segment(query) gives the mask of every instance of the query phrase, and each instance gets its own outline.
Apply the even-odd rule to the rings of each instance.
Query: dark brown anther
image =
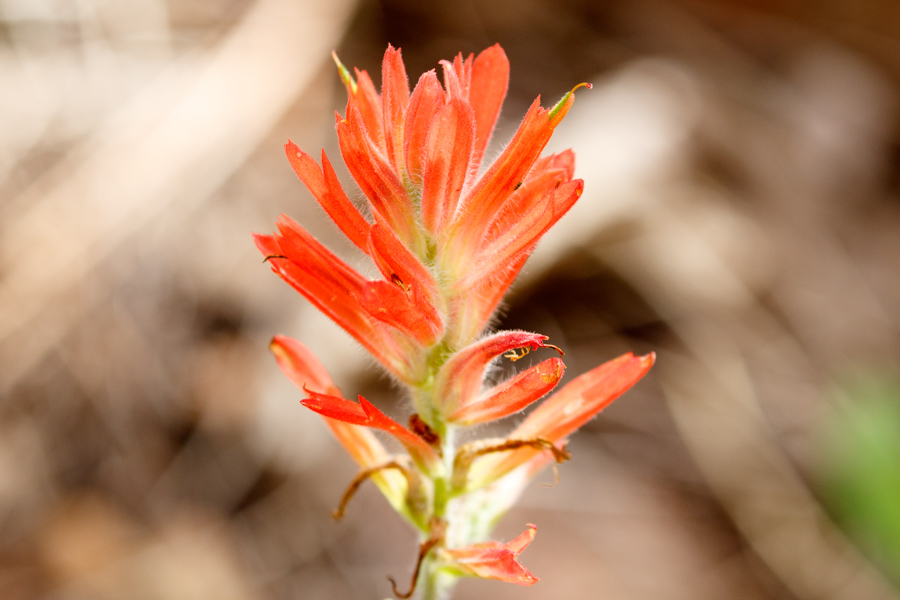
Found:
[[[560,348],[559,347],[552,344],[543,344],[543,347],[550,348],[551,348],[557,351],[560,355],[561,356],[565,356],[565,352]]]
[[[391,584],[394,595],[401,599],[408,599],[413,595],[422,564],[430,551],[437,545],[442,542],[444,534],[446,530],[446,522],[441,519],[435,519],[433,518],[430,525],[431,531],[429,538],[420,544],[419,551],[415,568],[412,577],[409,591],[404,593],[399,591],[395,580],[390,576],[386,577]]]
[[[436,432],[416,413],[413,413],[409,419],[409,429],[431,446],[437,448],[440,446],[440,435]]]
[[[396,274],[391,274],[391,282],[399,287],[405,291],[403,292],[409,293],[411,288],[401,280],[401,278]]]
[[[288,257],[284,255],[278,254],[270,254],[272,255],[268,255],[264,258],[263,263],[267,263],[270,259],[279,258],[287,259]]]
[[[523,184],[523,181],[519,181],[516,185],[514,189],[514,191],[519,189]]]

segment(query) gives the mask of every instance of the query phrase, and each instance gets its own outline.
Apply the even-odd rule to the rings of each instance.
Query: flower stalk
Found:
[[[544,147],[573,104],[575,87],[549,110],[536,99],[510,142],[488,166],[481,165],[508,86],[509,62],[498,44],[478,54],[441,62],[441,79],[434,70],[423,74],[411,91],[399,49],[388,47],[383,60],[381,93],[364,70],[350,71],[334,56],[349,98],[344,115],[336,115],[336,130],[343,160],[368,204],[361,212],[345,193],[325,152],[318,162],[289,141],[284,148],[292,168],[339,229],[369,258],[380,276],[365,278],[285,215],[278,221],[276,233],[253,237],[271,269],[360,343],[407,391],[413,410],[405,427],[359,395],[357,401],[346,399],[311,350],[297,340],[276,335],[270,347],[281,369],[303,392],[302,405],[319,414],[360,468],[333,515],[340,519],[358,488],[370,480],[400,515],[419,531],[420,543],[408,588],[391,579],[395,597],[446,598],[459,577],[490,578],[528,586],[539,581],[517,559],[537,533],[534,524],[507,544],[488,540],[492,527],[516,499],[531,477],[548,464],[569,459],[566,443],[570,435],[638,381],[651,367],[655,357],[626,354],[574,379],[542,403],[503,439],[471,439],[471,426],[511,417],[555,390],[565,372],[562,350],[539,334],[521,331],[486,332],[501,300],[542,235],[570,209],[582,194],[583,182],[574,178],[574,154],[570,151],[542,156]],[[539,351],[542,359],[504,381],[496,381],[491,371],[499,360],[517,361]],[[373,431],[392,436],[405,451],[391,455]]]

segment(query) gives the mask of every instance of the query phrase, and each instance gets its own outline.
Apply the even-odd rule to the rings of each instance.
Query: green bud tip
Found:
[[[332,57],[338,69],[341,78],[345,85],[349,87],[352,93],[355,94],[357,89],[357,85],[350,72],[342,63],[338,57],[335,51],[332,52]]]
[[[569,99],[576,90],[582,87],[589,89],[593,87],[591,83],[584,82],[577,85],[564,95],[558,103],[551,110],[548,116],[551,121],[555,119],[555,118],[563,108]]]

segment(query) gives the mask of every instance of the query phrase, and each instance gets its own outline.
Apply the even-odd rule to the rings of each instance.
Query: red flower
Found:
[[[444,569],[459,575],[495,579],[528,587],[540,581],[517,561],[519,555],[534,539],[536,532],[536,525],[529,524],[526,531],[510,542],[503,544],[496,542],[487,542],[466,547],[443,550],[441,554],[446,563]]]
[[[568,436],[589,421],[642,378],[656,361],[654,352],[640,358],[627,353],[600,366],[576,378],[546,400],[537,408],[508,436],[508,440],[543,440],[562,449]],[[469,474],[468,489],[481,487],[530,462],[529,469],[533,471],[539,469],[552,459],[551,451],[535,446],[518,448],[511,452],[486,456],[474,464]]]
[[[300,389],[326,394],[340,396],[341,392],[333,383],[328,373],[312,352],[299,341],[283,336],[275,336],[270,344],[270,349],[283,373]],[[340,443],[362,469],[370,469],[386,463],[390,459],[387,451],[368,428],[323,415],[324,420]],[[394,507],[403,512],[406,494],[406,482],[399,473],[388,471],[383,471],[371,477]]]
[[[574,100],[570,92],[552,109],[543,109],[537,99],[510,144],[479,178],[477,172],[506,92],[509,67],[504,51],[495,45],[476,56],[443,63],[444,87],[433,70],[422,76],[411,94],[399,50],[389,47],[384,57],[382,95],[378,94],[366,72],[357,70],[355,79],[339,64],[349,95],[345,118],[338,116],[336,126],[343,159],[369,203],[375,223],[370,223],[349,200],[324,153],[321,166],[290,141],[285,148],[294,170],[344,234],[375,261],[384,279],[367,280],[285,216],[274,235],[256,235],[257,245],[278,274],[349,333],[396,376],[413,385],[426,376],[423,363],[427,350],[445,338],[453,349],[470,343],[479,335],[540,236],[568,210],[581,194],[583,182],[571,180],[574,162],[571,152],[539,159],[539,155]]]
[[[302,401],[303,405],[324,416],[348,423],[370,427],[383,430],[394,436],[400,443],[404,445],[411,456],[422,471],[432,474],[440,467],[440,461],[434,451],[423,439],[385,415],[363,397],[359,395],[360,404],[335,396],[322,394],[306,389],[309,398]]]
[[[583,182],[575,179],[572,151],[541,157],[548,140],[575,100],[571,91],[550,109],[535,100],[508,146],[480,173],[480,168],[508,87],[509,65],[504,51],[497,44],[477,55],[441,62],[443,84],[434,69],[421,76],[412,91],[399,50],[389,46],[383,59],[380,95],[366,71],[351,72],[335,59],[349,95],[344,115],[335,116],[341,155],[369,207],[362,213],[345,193],[325,152],[319,163],[291,142],[284,147],[293,169],[335,224],[372,261],[377,277],[364,276],[322,245],[293,220],[283,215],[272,235],[255,235],[256,244],[274,271],[361,344],[407,388],[417,410],[405,428],[359,395],[359,403],[346,399],[311,352],[297,341],[278,335],[270,345],[282,370],[307,395],[301,404],[321,415],[362,469],[344,495],[338,514],[362,482],[371,477],[395,508],[423,533],[411,590],[422,573],[433,592],[457,576],[477,576],[530,586],[538,580],[516,560],[535,535],[534,525],[510,543],[470,541],[486,537],[493,522],[509,506],[520,482],[552,458],[566,459],[565,439],[643,376],[653,363],[653,355],[637,358],[628,354],[575,379],[532,412],[507,438],[454,445],[454,429],[508,417],[550,393],[566,372],[561,357],[548,358],[501,382],[488,385],[490,365],[502,355],[515,361],[532,351],[551,347],[546,336],[520,331],[482,334],[497,306],[543,234],[569,210],[582,194]],[[390,456],[371,430],[388,432],[405,448],[406,454]]]

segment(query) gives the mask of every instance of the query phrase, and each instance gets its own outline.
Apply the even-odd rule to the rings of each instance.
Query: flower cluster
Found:
[[[348,197],[323,151],[320,164],[289,141],[285,151],[296,173],[337,226],[373,262],[381,276],[371,280],[356,271],[285,215],[273,235],[255,235],[256,244],[276,273],[345,330],[406,387],[415,410],[405,427],[360,396],[358,402],[346,399],[311,351],[297,340],[277,335],[270,345],[281,369],[305,394],[302,404],[320,415],[361,469],[335,513],[339,517],[358,486],[370,479],[399,513],[421,532],[421,544],[411,589],[399,597],[409,597],[418,586],[423,598],[438,598],[460,576],[476,576],[530,586],[538,580],[516,560],[535,535],[534,525],[510,543],[484,541],[494,523],[512,504],[529,478],[548,463],[568,458],[566,438],[644,376],[655,357],[623,355],[571,381],[529,414],[506,438],[460,441],[465,428],[512,415],[548,394],[563,377],[562,351],[547,342],[547,336],[521,331],[485,333],[495,310],[541,236],[569,210],[582,194],[583,182],[573,178],[574,158],[572,151],[540,156],[547,142],[572,105],[574,88],[549,110],[535,100],[508,146],[484,169],[481,164],[507,90],[510,63],[497,44],[477,55],[441,62],[443,85],[433,69],[421,76],[411,93],[400,51],[389,46],[383,60],[381,94],[365,71],[350,72],[335,58],[349,97],[344,117],[337,114],[336,127],[343,161],[369,203],[364,215]],[[559,353],[498,384],[488,377],[491,365],[502,356],[514,360],[543,347]],[[404,447],[405,453],[390,454],[371,429],[386,431]]]

